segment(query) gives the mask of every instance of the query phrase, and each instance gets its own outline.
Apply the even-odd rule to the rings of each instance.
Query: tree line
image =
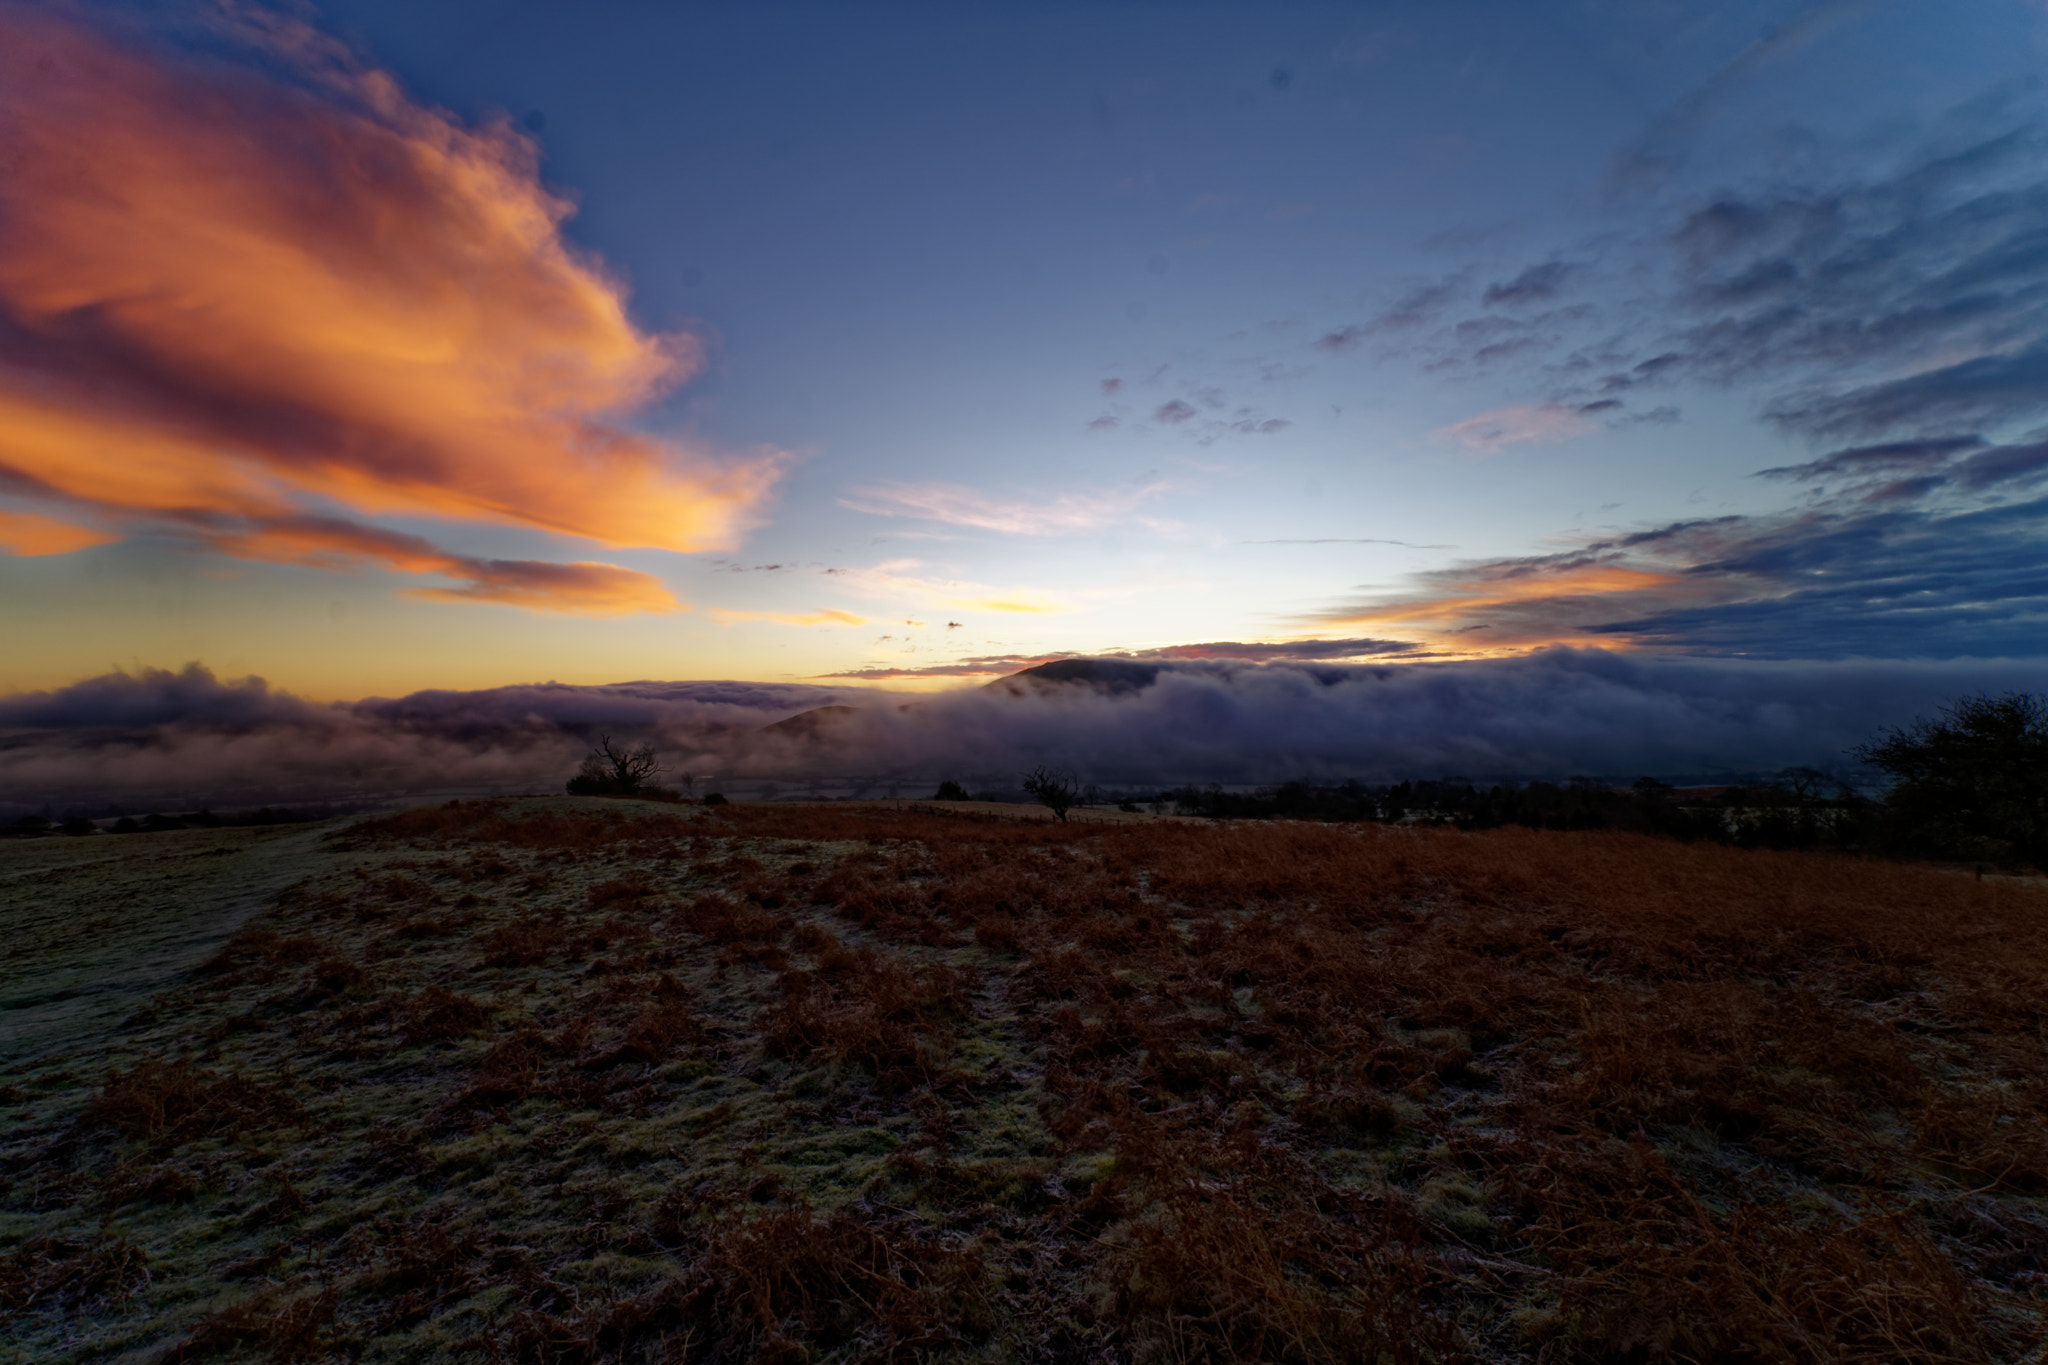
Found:
[[[1590,778],[1481,785],[1460,779],[1383,784],[1290,782],[1249,792],[1229,792],[1216,785],[1158,792],[1150,801],[1181,814],[1215,818],[1436,823],[1474,830],[1509,825],[1551,829],[1615,829],[1768,848],[1818,848],[2001,865],[2030,865],[2048,871],[2048,697],[2018,692],[1958,700],[1932,718],[1887,730],[1852,752],[1859,762],[1891,779],[1883,795],[1871,798],[1815,768],[1787,768],[1769,779],[1683,792],[1648,776],[1622,788]]]
[[[1833,848],[1866,853],[2048,868],[2048,696],[2013,692],[1964,698],[1913,724],[1884,731],[1852,752],[1857,761],[1890,779],[1882,796],[1868,797],[1824,771],[1801,767],[1783,769],[1772,778],[1683,791],[1648,776],[1622,787],[1591,778],[1482,785],[1458,778],[1383,784],[1287,782],[1246,792],[1213,785],[1176,788],[1139,795],[1102,793],[1065,768],[1036,767],[1018,779],[1023,792],[1062,820],[1076,807],[1105,804],[1208,818],[1433,823],[1474,830],[1514,825],[1545,829],[1615,829],[1765,848]],[[567,784],[570,793],[680,800],[685,793],[656,784],[662,767],[650,745],[622,746],[606,735]],[[957,781],[943,781],[933,800],[970,800]]]

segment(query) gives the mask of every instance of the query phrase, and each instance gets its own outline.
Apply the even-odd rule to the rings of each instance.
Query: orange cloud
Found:
[[[1594,631],[1652,598],[1662,605],[1696,590],[1682,575],[1602,560],[1558,556],[1547,558],[1486,563],[1421,575],[1421,590],[1335,607],[1309,618],[1316,627],[1355,629],[1399,627],[1408,638],[1431,645],[1436,654],[1486,655],[1554,644],[1596,644],[1609,648],[1626,646],[1627,638],[1607,630]]]
[[[1066,608],[1046,598],[1030,599],[1012,598],[1008,599],[955,599],[951,604],[964,609],[1021,614],[1043,614],[1060,612]]]
[[[0,512],[0,548],[13,555],[29,557],[61,554],[112,541],[119,538],[109,533],[79,526],[42,515]]]
[[[367,561],[408,573],[442,575],[464,581],[461,586],[408,588],[403,594],[417,599],[450,602],[493,602],[532,609],[601,616],[678,611],[684,607],[654,576],[614,565],[591,562],[562,563],[468,558],[444,553],[419,537],[324,519],[305,518],[241,532],[210,535],[207,540],[219,551],[241,558],[339,568]]]
[[[722,625],[753,620],[763,620],[793,626],[813,626],[835,624],[853,626],[865,625],[868,618],[833,609],[823,609],[806,613],[790,613],[763,611],[746,611],[714,608],[708,614]]]
[[[932,580],[911,573],[924,565],[914,557],[887,561],[869,568],[835,570],[835,582],[855,593],[892,602],[890,615],[904,609],[904,602],[918,602],[928,607],[1013,613],[1059,613],[1069,609],[1063,602],[1041,591],[1028,588],[1009,588],[956,580]]]
[[[684,608],[658,580],[641,572],[599,562],[579,561],[564,563],[536,561],[464,560],[446,572],[473,579],[458,588],[405,588],[402,595],[416,599],[449,602],[493,602],[533,609],[596,616],[675,612]]]
[[[690,551],[729,545],[780,471],[773,451],[730,462],[626,429],[620,421],[695,372],[703,358],[693,338],[646,334],[628,319],[622,283],[560,236],[572,206],[539,183],[536,146],[502,122],[474,127],[408,100],[392,81],[287,20],[245,30],[295,81],[146,54],[51,16],[0,7],[0,364],[0,476],[22,488],[132,522],[231,516],[268,521],[300,515],[316,499],[370,514],[411,514],[537,528],[611,545]],[[245,539],[253,555],[272,540],[260,532]]]

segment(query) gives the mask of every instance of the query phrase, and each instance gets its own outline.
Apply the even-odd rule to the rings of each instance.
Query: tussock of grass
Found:
[[[0,1307],[10,1314],[45,1313],[74,1313],[99,1307],[127,1295],[149,1279],[148,1258],[138,1246],[119,1238],[78,1241],[45,1236],[31,1238],[0,1260]]]
[[[1286,825],[1052,824],[818,806],[660,810],[559,800],[450,804],[357,823],[341,835],[356,864],[297,888],[154,1010],[128,1061],[83,1093],[57,1060],[9,1094],[74,1111],[6,1142],[0,1303],[35,1359],[145,1348],[240,1359],[616,1361],[698,1360],[2025,1361],[2043,1338],[2048,1286],[2048,1041],[2038,1024],[2048,969],[2048,895],[1890,863],[1659,843],[1639,836]]]
[[[304,1115],[299,1105],[277,1087],[233,1074],[224,1075],[206,1071],[185,1060],[166,1062],[149,1059],[128,1072],[112,1071],[80,1120],[79,1127],[86,1132],[103,1126],[156,1146],[170,1147],[195,1137],[296,1122]]]

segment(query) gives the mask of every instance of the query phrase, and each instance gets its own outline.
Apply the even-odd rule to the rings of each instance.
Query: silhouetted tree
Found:
[[[646,744],[628,748],[615,744],[607,734],[601,737],[600,745],[590,753],[567,785],[569,794],[630,796],[641,793],[660,772],[660,764],[651,746]]]
[[[1041,804],[1051,809],[1058,821],[1065,822],[1068,810],[1078,803],[1081,784],[1072,772],[1063,769],[1055,770],[1040,766],[1025,774],[1022,781],[1023,789]]]
[[[965,801],[971,799],[965,789],[957,782],[950,780],[944,780],[939,785],[932,799],[944,801]]]
[[[1938,856],[1983,856],[2004,849],[2048,871],[2048,699],[2038,694],[2014,692],[1965,698],[1947,707],[1934,719],[1891,730],[1855,751],[1857,757],[1895,779],[1884,805],[1901,841],[1913,850]]]

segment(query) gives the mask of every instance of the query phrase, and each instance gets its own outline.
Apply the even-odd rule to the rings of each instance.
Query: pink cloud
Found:
[[[1431,432],[1431,439],[1491,455],[1517,443],[1554,444],[1579,437],[1596,429],[1596,424],[1575,410],[1555,404],[1510,406],[1482,413]]]

